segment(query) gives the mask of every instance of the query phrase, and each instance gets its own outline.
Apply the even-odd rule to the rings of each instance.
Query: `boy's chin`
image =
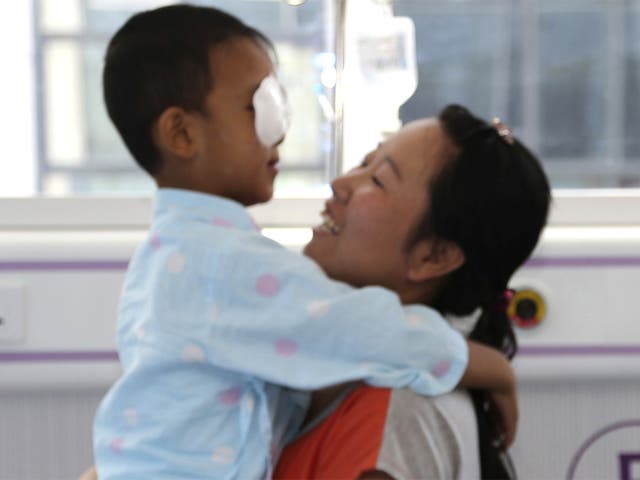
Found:
[[[272,185],[271,188],[265,188],[263,191],[257,192],[250,198],[240,202],[244,204],[244,206],[248,207],[259,204],[265,203],[271,200],[273,197],[274,190]]]

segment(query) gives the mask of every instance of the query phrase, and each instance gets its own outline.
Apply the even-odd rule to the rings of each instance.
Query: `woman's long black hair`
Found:
[[[457,152],[430,185],[430,209],[418,230],[418,238],[434,235],[439,238],[455,242],[465,253],[465,262],[460,268],[450,274],[434,306],[444,314],[466,316],[481,308],[481,314],[469,338],[501,350],[510,359],[515,355],[517,348],[516,338],[501,298],[513,273],[525,262],[532,252],[546,223],[551,196],[548,180],[537,158],[515,138],[502,136],[494,126],[472,115],[466,108],[456,105],[449,105],[440,112],[438,119],[445,133],[457,148]],[[485,391],[475,390],[471,392],[478,424],[482,478],[511,478],[515,476],[508,457],[502,448],[497,416]]]

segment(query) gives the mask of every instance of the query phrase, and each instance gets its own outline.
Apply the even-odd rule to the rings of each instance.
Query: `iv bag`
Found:
[[[415,29],[413,21],[408,17],[401,17],[385,16],[362,24],[358,29],[355,52],[360,72],[363,91],[362,93],[370,97],[369,101],[384,103],[389,110],[398,109],[415,92],[417,85],[417,74],[415,44]]]

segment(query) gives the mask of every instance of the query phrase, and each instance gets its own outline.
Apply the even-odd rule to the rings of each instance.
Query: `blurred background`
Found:
[[[550,222],[531,260],[515,275],[510,286],[517,290],[512,315],[520,348],[514,364],[519,383],[521,417],[519,435],[511,451],[521,479],[640,479],[640,303],[636,301],[640,277],[640,0],[213,0],[192,2],[224,8],[271,37],[277,49],[279,74],[293,105],[293,124],[282,147],[274,201],[250,209],[264,233],[296,251],[309,239],[333,177],[359,163],[366,152],[408,120],[434,115],[448,103],[462,103],[484,118],[500,117],[541,159],[555,189]],[[117,302],[129,258],[148,230],[153,184],[127,153],[105,113],[100,86],[103,55],[109,38],[133,12],[174,2],[147,0],[22,0],[2,3],[0,17],[0,145],[0,480],[53,480],[74,478],[92,462],[91,426],[96,405],[120,372],[114,339]]]
[[[332,0],[218,0],[198,3],[224,8],[266,33],[277,45],[280,73],[294,105],[293,126],[282,149],[282,174],[278,177],[277,196],[315,196],[339,170],[356,163],[370,145],[375,145],[383,131],[396,128],[387,120],[395,115],[400,122],[432,115],[449,102],[462,103],[487,119],[498,115],[541,157],[556,189],[632,188],[640,186],[640,50],[640,0],[354,0],[346,3]],[[0,163],[0,196],[150,193],[151,181],[137,169],[106,116],[99,85],[106,41],[133,12],[172,2],[147,0],[26,0],[5,5],[0,24],[0,51],[5,62],[0,101],[4,108],[0,138],[8,149]],[[357,112],[363,106],[347,93],[362,91],[364,85],[366,115]],[[387,47],[385,62],[371,63],[371,51],[379,53]],[[343,92],[336,95],[336,78],[341,77]],[[401,25],[395,17],[404,17],[412,22]]]

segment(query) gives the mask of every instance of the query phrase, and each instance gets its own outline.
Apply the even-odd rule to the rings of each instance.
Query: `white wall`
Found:
[[[0,342],[0,480],[44,480],[72,478],[91,462],[90,434],[93,411],[106,387],[117,378],[119,369],[114,350],[115,308],[127,260],[136,244],[144,237],[151,199],[43,199],[34,198],[17,200],[0,199],[0,284],[24,284],[24,335],[18,342]],[[577,478],[615,478],[622,452],[640,453],[640,303],[636,299],[640,276],[640,219],[633,199],[601,198],[612,213],[609,225],[593,226],[572,211],[571,200],[557,198],[551,225],[532,261],[513,278],[512,287],[532,286],[546,297],[548,315],[537,329],[519,332],[521,351],[514,364],[520,383],[521,409],[520,433],[512,452],[522,479],[565,478],[572,464]],[[283,217],[288,208],[281,201],[253,210],[260,224],[278,227],[303,227],[322,202],[293,201],[300,208]],[[597,212],[601,203],[591,199],[590,212]]]

